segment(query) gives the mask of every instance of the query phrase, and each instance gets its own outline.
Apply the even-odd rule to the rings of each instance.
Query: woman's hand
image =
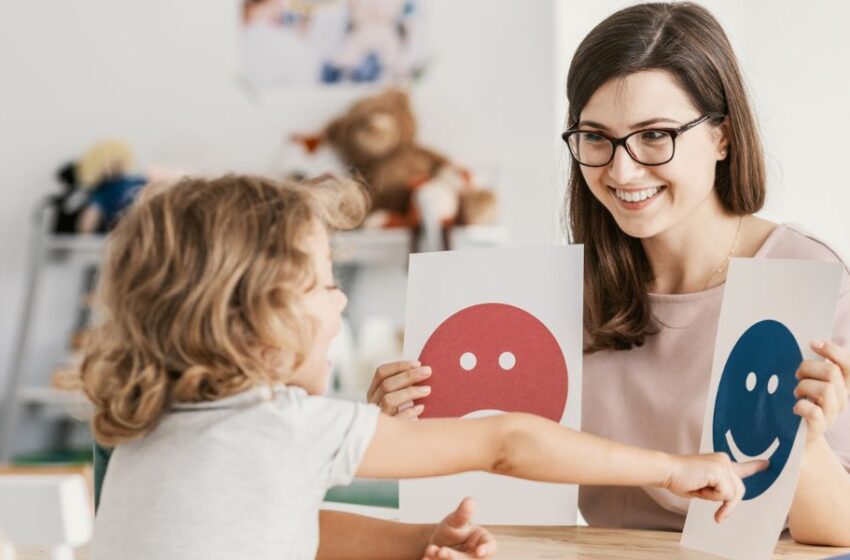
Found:
[[[745,492],[745,488],[742,479],[765,469],[770,464],[766,461],[753,461],[745,463],[734,462],[724,453],[688,456],[672,456],[673,460],[670,473],[664,487],[679,496],[724,502],[715,513],[715,521],[719,523],[729,515],[742,499]]]
[[[846,408],[848,397],[848,387],[850,383],[850,351],[832,342],[813,342],[810,346],[815,352],[826,360],[803,360],[795,376],[800,380],[793,394],[799,399],[794,408],[794,413],[804,418],[807,423],[807,443],[817,440],[833,425],[837,417]]]
[[[495,538],[484,528],[471,524],[472,517],[474,512],[474,501],[470,498],[465,498],[459,505],[456,510],[444,518],[437,526],[429,540],[423,560],[453,560],[473,558],[489,558],[495,555],[497,548]]]
[[[399,361],[385,364],[377,368],[367,395],[368,402],[379,406],[385,414],[402,418],[417,418],[424,410],[424,405],[410,406],[413,400],[422,398],[430,394],[430,386],[415,385],[427,379],[431,374],[431,367],[422,367],[418,361]]]

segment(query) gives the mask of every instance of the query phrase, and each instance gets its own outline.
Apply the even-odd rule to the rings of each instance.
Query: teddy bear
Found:
[[[418,144],[416,140],[416,122],[407,93],[396,88],[359,100],[325,128],[324,137],[354,177],[363,181],[372,196],[372,209],[363,225],[367,227],[408,227],[427,236],[437,230],[445,231],[453,225],[481,225],[495,223],[497,206],[495,194],[490,190],[477,189],[469,171],[449,160],[446,156]]]

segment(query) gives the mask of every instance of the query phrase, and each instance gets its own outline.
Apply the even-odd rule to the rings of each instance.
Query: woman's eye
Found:
[[[589,133],[583,133],[584,140],[589,143],[598,143],[605,142],[606,138],[598,134],[587,132]]]
[[[670,136],[665,132],[656,130],[649,130],[641,133],[641,140],[649,142],[656,142],[663,141]]]

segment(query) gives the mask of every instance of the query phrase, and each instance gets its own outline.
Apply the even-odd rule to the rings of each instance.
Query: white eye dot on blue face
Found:
[[[511,370],[515,366],[516,362],[516,358],[514,354],[510,352],[504,352],[500,354],[498,362],[500,367],[504,370]]]
[[[469,371],[475,368],[477,361],[476,355],[470,352],[466,352],[460,356],[460,365],[464,370]]]
[[[747,391],[751,392],[755,389],[757,382],[757,376],[754,372],[750,372],[747,377],[745,382]]]
[[[778,376],[774,373],[769,379],[767,387],[768,393],[772,395],[776,392],[779,384],[779,380]]]

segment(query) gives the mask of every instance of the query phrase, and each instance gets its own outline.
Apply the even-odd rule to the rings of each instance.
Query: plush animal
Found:
[[[77,178],[77,163],[72,160],[62,165],[56,172],[56,178],[62,185],[62,192],[48,197],[46,204],[52,211],[52,220],[50,228],[53,233],[60,234],[71,234],[77,232],[77,222],[86,202],[87,194],[81,190]]]
[[[403,78],[409,71],[404,57],[405,35],[404,26],[406,13],[409,9],[408,0],[348,0],[349,20],[347,32],[339,48],[323,66],[321,72],[321,80],[326,83],[334,83],[342,81],[365,82],[377,82]]]
[[[134,159],[130,146],[119,140],[104,140],[93,145],[80,159],[76,167],[76,178],[81,188],[90,191],[88,203],[78,220],[77,230],[84,233],[90,233],[103,229],[110,229],[124,210],[131,204],[136,194],[147,181],[145,177],[130,174]]]
[[[378,227],[445,228],[453,225],[490,224],[496,220],[496,199],[493,191],[476,189],[469,172],[439,153],[419,145],[416,141],[416,122],[407,94],[399,90],[391,90],[361,100],[327,126],[324,136],[353,175],[363,181],[372,195],[372,211],[363,224],[367,227]]]

